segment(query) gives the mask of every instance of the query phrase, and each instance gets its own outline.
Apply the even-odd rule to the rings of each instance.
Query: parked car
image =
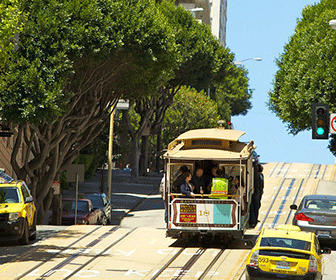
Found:
[[[329,240],[336,239],[336,196],[328,195],[306,195],[302,200],[299,206],[295,205],[291,205],[290,207],[292,210],[296,210],[292,223],[294,225],[299,226],[301,230],[310,232],[314,232],[320,239],[325,239]]]
[[[322,280],[322,254],[330,254],[330,249],[321,250],[318,239],[314,233],[306,232],[301,231],[299,227],[291,225],[281,225],[274,229],[263,229],[259,235],[256,244],[250,253],[247,259],[246,270],[246,280],[261,279],[283,279]]]
[[[36,239],[36,208],[31,194],[25,182],[21,181],[12,181],[12,182],[0,184],[0,238],[7,241],[10,240],[18,240],[22,244],[28,244],[30,240]]]
[[[91,193],[93,194],[88,194],[84,197],[91,200],[92,204],[94,209],[99,209],[102,211],[103,215],[101,216],[100,223],[104,225],[109,224],[111,221],[111,204],[106,195],[107,194],[101,193]]]
[[[77,224],[93,225],[98,224],[102,213],[100,209],[94,209],[91,200],[87,199],[78,199],[77,204]],[[75,199],[71,198],[64,198],[62,201],[63,210],[62,208],[62,225],[71,225],[75,224]]]

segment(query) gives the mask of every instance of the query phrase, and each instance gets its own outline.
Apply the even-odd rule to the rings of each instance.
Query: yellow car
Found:
[[[10,240],[18,240],[22,244],[28,244],[30,240],[36,239],[36,208],[29,190],[24,181],[13,181],[9,183],[0,183],[0,239],[5,241]]]
[[[306,232],[301,231],[299,227],[291,225],[281,225],[274,229],[263,229],[259,235],[255,246],[251,251],[247,259],[246,272],[246,280],[265,279],[283,279],[318,280],[322,279],[322,254],[330,254],[330,249],[321,250],[317,237],[314,233]]]

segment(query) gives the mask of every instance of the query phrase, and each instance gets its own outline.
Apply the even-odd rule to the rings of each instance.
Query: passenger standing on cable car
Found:
[[[252,199],[250,209],[250,220],[249,222],[251,227],[254,228],[257,224],[259,222],[258,218],[259,214],[259,210],[261,206],[261,201],[264,189],[264,177],[262,171],[263,173],[263,167],[261,164],[257,164],[255,168],[256,168],[256,170],[254,180],[254,192],[252,196]]]
[[[195,188],[194,189],[194,193],[199,194],[204,194],[205,184],[205,182],[203,174],[204,172],[202,167],[197,167],[195,172],[190,182]]]
[[[181,184],[180,188],[180,192],[186,196],[186,197],[190,198],[195,196],[195,193],[193,192],[194,188],[190,182],[192,177],[192,176],[189,170],[188,172],[184,173],[184,183]]]
[[[212,185],[213,178],[218,178],[218,167],[216,165],[211,168],[211,172],[209,176],[206,181],[206,189],[203,191],[208,194],[210,194],[211,193]]]

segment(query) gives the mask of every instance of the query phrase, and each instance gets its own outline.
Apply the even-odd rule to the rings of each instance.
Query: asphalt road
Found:
[[[39,228],[39,235],[40,240],[29,246],[22,246],[4,244],[0,246],[1,253],[0,280],[13,279],[25,280],[30,279],[131,279],[217,279],[226,280],[243,279],[244,268],[249,249],[244,242],[236,241],[227,248],[222,248],[221,244],[202,244],[196,243],[184,244],[173,239],[165,237],[163,218],[163,204],[155,188],[147,189],[144,194],[138,190],[135,194],[124,189],[124,194],[119,194],[118,209],[123,215],[118,216],[120,222],[115,226],[75,226],[55,229]],[[260,222],[254,230],[248,230],[247,235],[251,238],[256,237],[261,227],[270,227],[285,223],[290,223],[293,214],[288,207],[294,202],[299,202],[304,195],[319,191],[326,180],[329,189],[336,188],[335,183],[330,184],[335,178],[335,171],[334,166],[282,163],[270,163],[265,166],[265,188],[260,215]],[[324,280],[333,279],[336,274],[336,250],[324,258]]]

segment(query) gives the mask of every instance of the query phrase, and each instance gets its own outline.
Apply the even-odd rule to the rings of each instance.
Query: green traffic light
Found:
[[[319,135],[323,135],[325,131],[324,130],[322,127],[318,127],[316,131],[317,134]]]

